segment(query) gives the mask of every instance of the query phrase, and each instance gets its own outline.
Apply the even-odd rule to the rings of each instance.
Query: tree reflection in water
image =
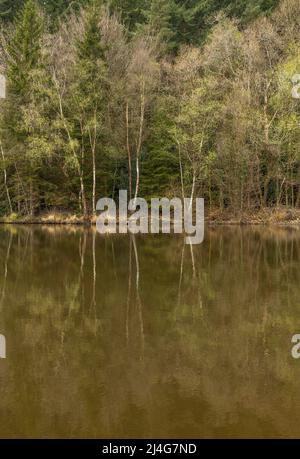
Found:
[[[299,362],[291,359],[291,337],[299,332],[300,256],[300,232],[295,228],[211,228],[206,231],[206,239],[201,246],[186,246],[182,237],[162,236],[101,236],[92,229],[77,227],[48,227],[2,226],[0,230],[0,332],[5,335],[8,345],[7,360],[0,360],[0,437],[249,437],[299,436],[299,428],[293,420],[300,415],[300,397],[298,387]]]

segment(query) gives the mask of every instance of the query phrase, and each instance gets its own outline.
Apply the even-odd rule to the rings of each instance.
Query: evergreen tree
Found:
[[[11,160],[14,164],[18,175],[18,180],[22,182],[22,197],[20,197],[20,182],[16,196],[18,203],[22,200],[26,201],[25,206],[28,212],[32,214],[34,210],[35,202],[34,194],[38,195],[37,186],[34,184],[39,182],[36,167],[31,160],[30,142],[33,133],[28,127],[27,115],[33,101],[36,97],[34,85],[42,61],[41,50],[41,43],[43,32],[43,21],[35,0],[27,0],[24,5],[18,12],[15,19],[13,34],[8,36],[7,51],[8,56],[7,67],[7,98],[3,105],[2,131],[6,149],[12,151]],[[35,154],[42,155],[42,150],[35,150]],[[26,155],[19,155],[21,150]]]
[[[176,38],[176,42],[178,46],[185,43],[198,45],[203,43],[212,27],[217,14],[222,11],[229,16],[236,18],[243,23],[247,23],[263,13],[269,13],[277,5],[279,0],[253,0],[250,2],[247,0],[188,0],[184,1],[180,0],[174,0],[174,5],[172,8],[172,27]]]
[[[81,163],[81,194],[83,213],[87,215],[88,209],[95,213],[96,197],[96,176],[98,156],[105,128],[106,90],[107,86],[105,55],[102,43],[101,29],[99,25],[101,16],[101,0],[93,0],[87,10],[84,19],[84,28],[82,36],[76,43],[76,51],[74,67],[71,71],[71,79],[66,104],[65,114],[72,138],[80,150],[73,148],[73,159],[75,167],[79,168],[79,160]],[[91,199],[89,202],[86,195],[86,187],[91,193]],[[85,177],[91,178],[86,184]]]
[[[52,20],[55,20],[61,17],[65,13],[72,10],[79,11],[80,7],[87,4],[89,0],[39,0],[41,5],[47,14],[49,14]]]
[[[0,18],[5,21],[10,21],[14,18],[16,13],[24,3],[24,0],[0,0]]]
[[[141,189],[141,193],[146,199],[150,200],[151,198],[165,196],[169,194],[171,188],[176,189],[180,181],[178,163],[178,156],[171,133],[173,125],[172,117],[166,100],[161,98],[157,101],[151,122],[151,130],[145,148],[145,153],[142,159]]]
[[[151,0],[108,0],[108,3],[112,10],[117,12],[121,14],[122,19],[130,31],[134,31],[139,24],[144,24],[146,21],[146,16],[151,6]]]
[[[252,0],[251,2],[244,0],[236,0],[234,1],[228,1],[227,9],[229,13],[229,15],[240,19],[242,23],[246,23],[264,13],[268,13],[272,11],[276,7],[280,0]],[[217,4],[217,0],[215,3]]]
[[[8,43],[8,51],[9,57],[7,74],[8,78],[10,94],[19,98],[19,101],[24,100],[30,91],[30,75],[32,71],[40,65],[41,53],[41,40],[43,32],[43,22],[35,0],[27,0],[24,6],[17,14],[14,25],[15,26],[13,35]]]
[[[171,19],[172,11],[174,7],[174,3],[173,0],[152,0],[149,10],[145,14],[147,22],[147,26],[150,30],[150,32],[158,36],[162,43],[166,43],[169,50],[173,48],[174,44],[171,39],[174,37],[174,31],[172,30]]]

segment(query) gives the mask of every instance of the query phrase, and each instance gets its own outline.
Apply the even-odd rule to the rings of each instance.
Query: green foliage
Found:
[[[38,181],[38,170],[41,166],[40,159],[44,152],[41,142],[38,143],[29,125],[29,118],[32,118],[34,108],[38,99],[35,90],[35,83],[37,76],[42,70],[42,60],[41,43],[43,32],[43,21],[35,0],[27,0],[17,14],[15,19],[13,32],[7,36],[7,51],[8,57],[7,61],[8,95],[7,99],[3,105],[2,122],[3,142],[5,150],[11,151],[7,165],[15,164],[15,173],[22,174],[22,188],[20,183],[21,179],[13,175],[12,182],[16,184],[15,180],[20,180],[14,198],[19,199],[20,195],[25,195],[33,187],[33,183]],[[27,207],[28,211],[33,209],[33,190]]]
[[[89,0],[39,0],[40,5],[41,5],[46,13],[50,16],[52,21],[54,21],[60,17],[64,17],[66,13],[70,13],[72,11],[79,11],[82,6],[88,4]]]
[[[253,0],[250,2],[247,0],[188,0],[184,2],[179,0],[175,0],[173,10],[172,21],[174,33],[176,34],[176,41],[177,45],[185,43],[196,44],[200,44],[204,41],[215,22],[216,15],[222,11],[230,17],[239,19],[242,23],[247,23],[263,13],[269,12],[278,4],[278,0]]]
[[[174,32],[172,29],[171,19],[174,6],[173,1],[156,0],[152,0],[149,10],[145,12],[146,20],[147,24],[152,34],[158,36],[162,43],[166,43],[169,50],[170,50],[176,45],[173,41],[174,36]]]
[[[122,19],[130,31],[136,30],[137,25],[142,24],[146,22],[146,15],[149,10],[150,4],[150,0],[108,0],[108,3],[112,11],[118,12],[121,16]]]
[[[41,39],[43,31],[43,22],[39,13],[35,0],[27,0],[23,8],[17,14],[14,25],[14,32],[8,44],[9,61],[8,62],[8,77],[10,85],[9,87],[10,93],[22,97],[30,91],[29,85],[30,71],[40,65],[41,51]]]
[[[83,37],[77,42],[77,59],[78,83],[75,83],[77,89],[83,92],[83,104],[88,108],[91,104],[103,103],[103,95],[101,89],[105,83],[106,66],[104,60],[104,49],[102,43],[101,31],[99,27],[99,11],[102,3],[100,1],[94,0],[87,11],[85,22],[85,28]]]
[[[0,0],[0,18],[4,21],[10,21],[14,18],[16,13],[24,3],[24,0]]]
[[[168,112],[168,106],[167,101],[160,99],[160,107],[156,107],[151,123],[151,131],[146,146],[145,153],[142,159],[141,191],[142,195],[149,200],[154,197],[161,197],[169,194],[172,187],[174,192],[178,186],[179,180],[178,155],[171,133],[173,124],[173,120]]]
[[[89,0],[81,10],[81,2],[43,0],[27,0],[15,5],[17,11],[5,8],[13,4],[8,1],[0,0],[0,11],[4,12],[3,21],[14,19],[13,24],[4,24],[1,56],[7,75],[7,99],[1,103],[0,130],[4,157],[1,162],[1,175],[5,171],[6,183],[0,181],[0,212],[6,214],[12,210],[20,214],[32,214],[55,206],[87,215],[95,211],[95,200],[103,195],[116,196],[119,189],[139,184],[139,194],[147,199],[165,195],[201,195],[209,201],[210,206],[243,210],[283,204],[298,207],[300,203],[300,168],[299,103],[291,97],[291,76],[300,74],[298,46],[290,43],[292,37],[297,44],[300,34],[297,18],[298,0],[289,0],[289,17],[281,10],[270,14],[277,1],[255,0],[251,2],[222,0],[175,0],[112,1]],[[10,191],[12,207],[8,201],[6,185]],[[111,12],[119,12],[123,22],[115,17]],[[227,14],[215,18],[222,11]]]

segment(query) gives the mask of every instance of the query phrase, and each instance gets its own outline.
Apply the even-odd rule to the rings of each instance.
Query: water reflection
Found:
[[[300,428],[295,421],[300,414],[300,394],[298,388],[300,362],[291,358],[291,336],[300,331],[299,307],[300,281],[299,267],[300,253],[300,231],[295,228],[212,228],[207,230],[205,242],[201,246],[184,245],[184,238],[165,236],[99,236],[94,230],[77,227],[8,227],[0,227],[0,333],[6,336],[7,360],[0,360],[0,437],[249,437],[300,436]]]

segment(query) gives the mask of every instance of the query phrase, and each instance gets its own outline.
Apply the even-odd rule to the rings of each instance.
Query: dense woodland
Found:
[[[207,208],[239,212],[256,211],[268,207],[286,206],[291,208],[300,207],[300,100],[291,97],[293,75],[300,74],[300,0],[185,0],[58,0],[0,0],[1,34],[0,66],[7,79],[7,98],[1,101],[0,120],[0,215],[32,216],[49,211],[66,211],[87,217],[95,214],[96,201],[103,196],[117,197],[119,189],[127,189],[131,197],[140,196],[148,199],[160,196],[205,196]]]

